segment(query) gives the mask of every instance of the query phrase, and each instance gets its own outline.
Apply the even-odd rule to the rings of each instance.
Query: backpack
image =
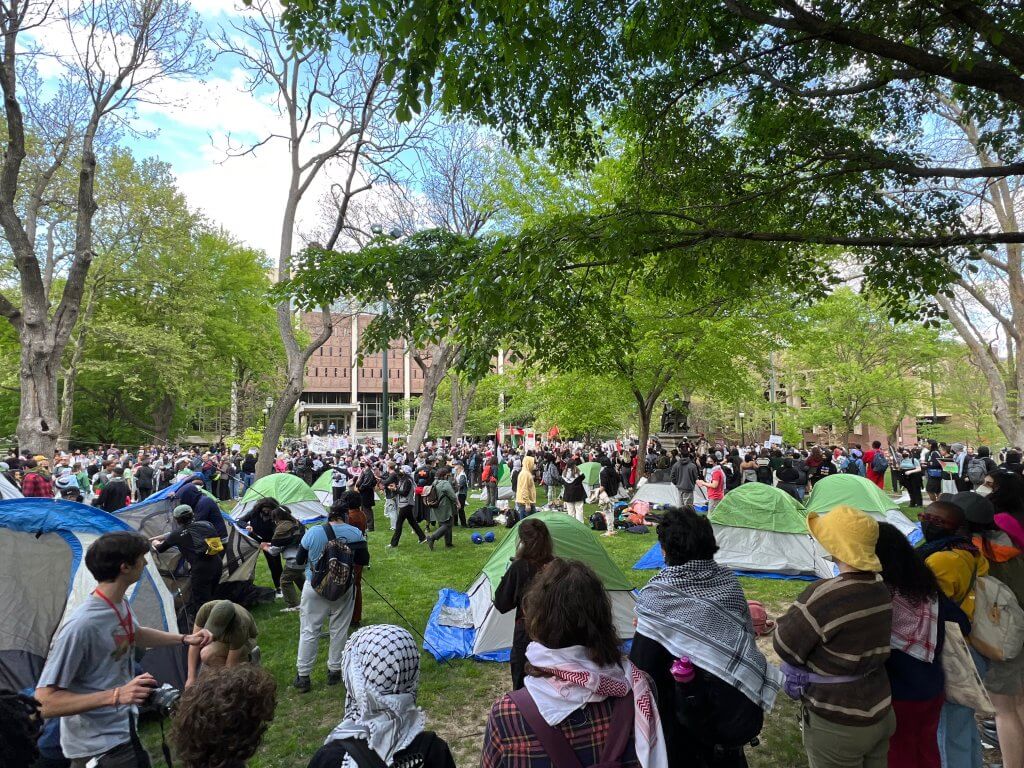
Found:
[[[974,487],[977,488],[984,484],[984,481],[987,474],[987,467],[984,459],[977,457],[971,457],[967,463],[966,470],[967,477]]]
[[[607,523],[604,514],[596,512],[590,516],[589,520],[592,530],[599,531],[607,531]]]
[[[1012,591],[1002,582],[990,576],[976,578],[975,589],[975,606],[974,621],[970,637],[971,644],[983,655],[992,660],[1005,661],[1015,658],[1020,652],[1024,643],[1024,612]]]
[[[859,465],[857,460],[851,457],[842,471],[847,474],[859,475],[861,474]]]
[[[405,498],[413,491],[413,483],[412,478],[405,474],[403,474],[398,482],[397,492],[399,496]]]
[[[881,450],[876,450],[871,461],[871,468],[875,475],[881,475],[888,469],[889,465],[888,461],[884,454]]]
[[[439,503],[439,497],[436,490],[436,486],[433,483],[432,485],[424,486],[422,490],[422,499],[425,506],[432,507],[436,507]]]
[[[206,556],[219,555],[224,552],[224,545],[213,525],[209,521],[199,520],[188,525],[187,530],[192,540],[195,551]]]
[[[354,566],[353,552],[346,542],[337,538],[331,524],[326,522],[323,526],[327,539],[323,552],[312,569],[310,585],[317,594],[329,601],[334,601],[347,594],[353,582]]]
[[[775,622],[769,619],[764,605],[760,601],[754,600],[747,600],[748,608],[752,619],[755,635],[759,637],[769,634],[775,629]]]
[[[488,506],[480,508],[469,517],[467,523],[469,528],[491,527],[495,525],[494,518],[499,512],[498,507]]]

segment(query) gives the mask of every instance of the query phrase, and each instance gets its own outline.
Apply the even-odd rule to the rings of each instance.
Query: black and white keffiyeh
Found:
[[[419,650],[411,634],[403,628],[392,625],[373,625],[359,630],[350,637],[344,651],[343,674],[346,690],[345,718],[330,734],[324,743],[340,739],[364,739],[388,766],[393,765],[395,753],[405,748],[425,729],[425,715],[415,702],[419,683]],[[343,768],[356,768],[354,761],[347,754]]]
[[[636,604],[637,632],[658,642],[676,657],[688,656],[694,664],[733,686],[766,711],[771,709],[782,682],[782,673],[768,662],[756,645],[752,622],[745,596],[734,574],[712,560],[695,560],[679,566],[667,566],[640,591]]]

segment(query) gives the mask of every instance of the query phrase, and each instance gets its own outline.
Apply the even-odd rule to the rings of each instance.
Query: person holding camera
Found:
[[[98,583],[96,589],[73,611],[57,635],[34,692],[44,718],[61,717],[61,747],[73,768],[149,768],[151,762],[138,737],[135,726],[136,707],[146,701],[158,683],[149,673],[134,675],[135,646],[146,648],[180,645],[205,647],[213,638],[205,628],[187,636],[138,625],[125,596],[129,588],[141,578],[151,544],[143,537],[127,530],[102,534],[89,548],[85,556],[86,567]]]

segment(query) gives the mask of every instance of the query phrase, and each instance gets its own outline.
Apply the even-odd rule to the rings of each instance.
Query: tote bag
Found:
[[[945,638],[941,658],[941,662],[945,678],[945,694],[948,701],[971,708],[978,713],[986,714],[994,712],[994,708],[971,656],[970,651],[958,624],[947,620],[945,624]]]

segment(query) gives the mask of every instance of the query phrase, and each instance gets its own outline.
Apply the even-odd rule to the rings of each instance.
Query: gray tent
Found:
[[[665,482],[646,482],[639,486],[629,501],[630,504],[639,501],[644,501],[655,507],[673,506],[677,507],[681,506],[681,498],[679,490],[674,484]]]
[[[2,474],[0,474],[0,499],[12,499],[23,498],[21,491]]]

